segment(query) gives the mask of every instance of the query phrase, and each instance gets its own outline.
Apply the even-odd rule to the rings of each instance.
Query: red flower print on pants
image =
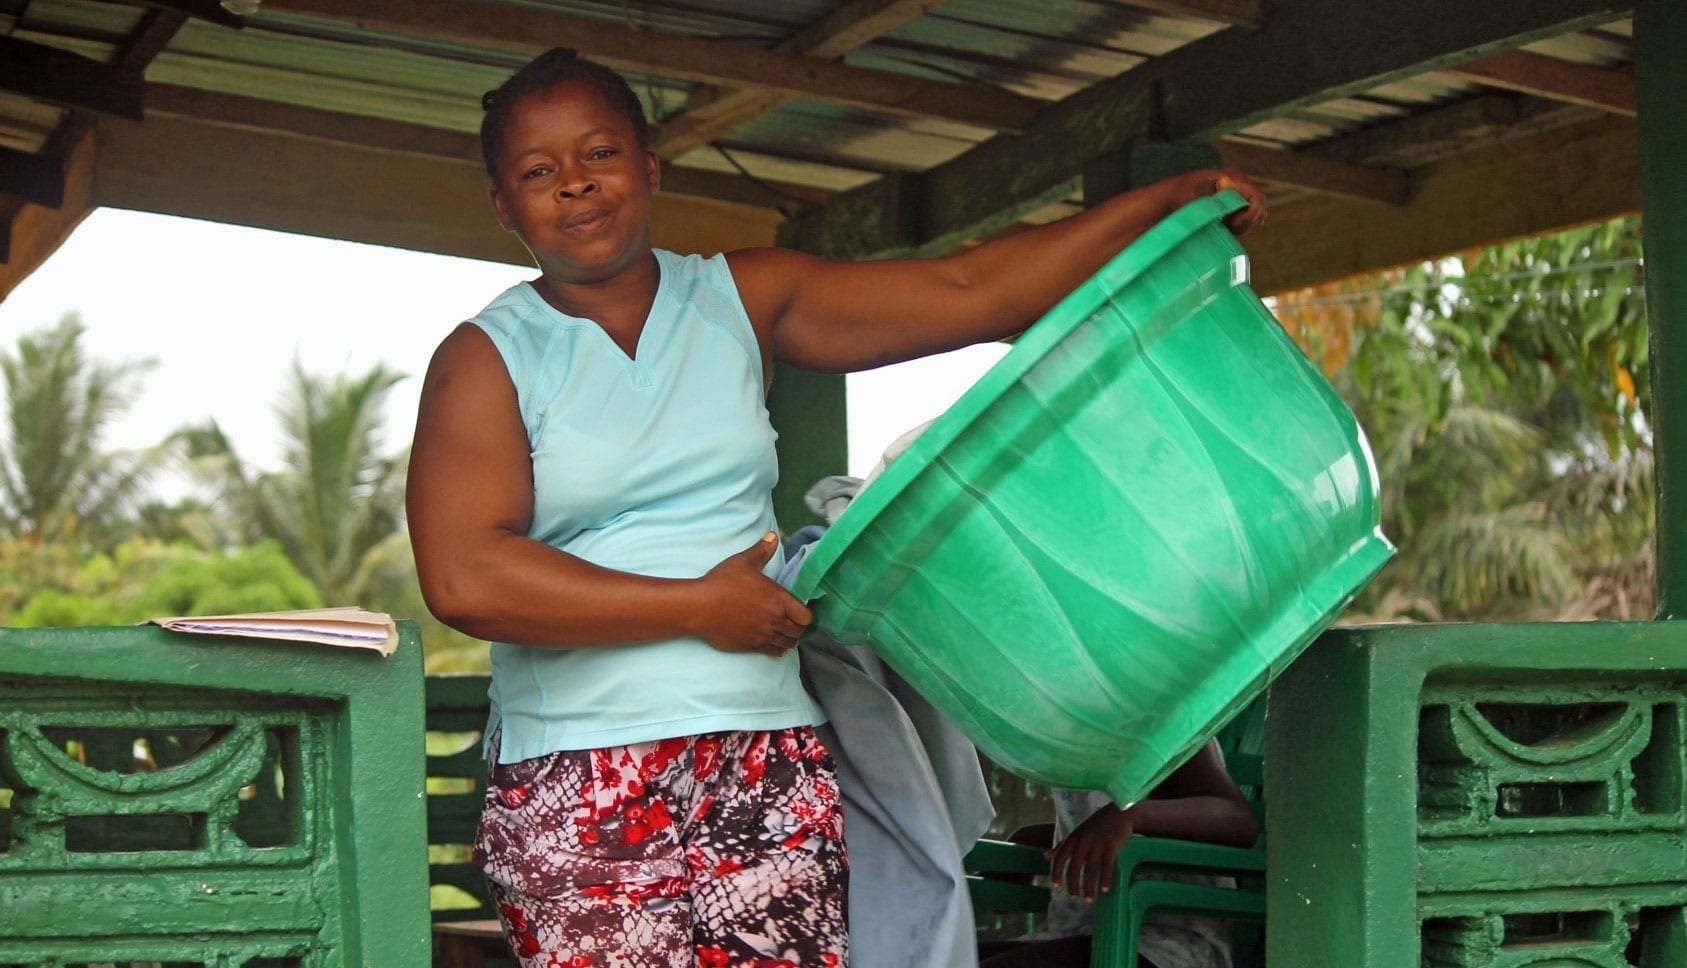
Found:
[[[744,780],[747,785],[752,786],[760,784],[765,774],[766,762],[768,747],[768,734],[764,732],[759,734],[746,751],[743,757],[744,765]]]
[[[722,746],[719,739],[710,736],[706,736],[697,740],[695,747],[695,755],[693,771],[694,778],[701,781],[706,779],[713,774],[717,767]]]

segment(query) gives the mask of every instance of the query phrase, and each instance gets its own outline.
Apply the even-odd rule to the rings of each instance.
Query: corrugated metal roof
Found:
[[[190,19],[145,68],[146,81],[462,133],[475,132],[482,116],[478,98],[529,56],[482,39],[369,26],[356,21],[295,14],[271,0],[238,30]],[[1216,20],[1097,0],[956,0],[924,3],[926,11],[842,56],[846,65],[942,83],[969,82],[1051,103],[1230,27]],[[750,118],[672,160],[680,166],[832,191],[853,187],[885,172],[922,172],[958,157],[994,135],[994,130],[951,119],[921,118],[805,97]],[[683,3],[642,0],[490,0],[481,4],[441,3],[442,8],[516,9],[575,17],[668,35],[695,37],[767,50],[837,10],[832,0],[689,0]],[[1430,72],[1275,116],[1236,133],[1239,141],[1288,149],[1325,145],[1344,135],[1385,125],[1481,94],[1487,86],[1449,73]],[[139,27],[147,7],[101,0],[0,0],[0,29],[9,37],[58,47],[104,63],[113,60]],[[1627,20],[1530,44],[1527,51],[1576,64],[1625,69],[1631,60],[1631,25]],[[39,152],[65,112],[23,97],[0,93],[0,145],[26,152]],[[656,121],[682,116],[697,82],[651,70],[625,72]],[[1437,144],[1441,155],[1458,145]]]

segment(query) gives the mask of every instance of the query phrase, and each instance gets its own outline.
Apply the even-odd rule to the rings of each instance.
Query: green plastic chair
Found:
[[[1265,844],[1262,823],[1259,842],[1247,849],[1165,838],[1141,836],[1130,838],[1116,861],[1113,887],[1097,900],[1091,968],[1135,968],[1143,921],[1151,914],[1233,921],[1235,968],[1258,968],[1263,965],[1263,949]],[[1047,875],[1049,866],[1040,848],[996,840],[980,840],[965,857],[969,890],[976,912],[1042,913],[1051,899],[1048,887],[1026,881],[1027,876]],[[1228,769],[1249,800],[1257,818],[1263,818],[1263,733],[1265,702],[1263,695],[1247,707],[1216,736]],[[1163,880],[1156,872],[1234,877],[1236,888]]]

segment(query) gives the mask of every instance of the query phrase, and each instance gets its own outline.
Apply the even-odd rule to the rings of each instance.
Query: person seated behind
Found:
[[[1040,846],[1055,845],[1048,853],[1053,891],[1046,930],[1025,940],[986,943],[980,968],[1086,968],[1090,963],[1095,898],[1112,888],[1115,860],[1131,835],[1157,836],[1249,848],[1258,836],[1256,820],[1241,790],[1226,771],[1216,742],[1210,742],[1140,801],[1122,810],[1100,791],[1054,789],[1055,823],[1022,827],[1009,836],[1015,842]],[[1137,953],[1143,968],[1231,968],[1229,933],[1218,922],[1178,918],[1150,918],[1144,923]],[[1230,886],[1227,878],[1181,875],[1175,879]]]

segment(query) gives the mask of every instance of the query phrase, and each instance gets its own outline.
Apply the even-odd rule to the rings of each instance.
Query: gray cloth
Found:
[[[862,480],[851,476],[833,475],[819,480],[805,492],[805,505],[829,525],[834,524],[862,487]]]
[[[849,901],[851,964],[856,968],[973,968],[977,963],[974,921],[961,858],[987,829],[995,814],[974,745],[868,648],[843,645],[817,632],[801,645],[803,680],[830,720],[817,729],[835,757],[845,813],[845,834],[852,872]]]
[[[836,760],[850,867],[850,958],[853,968],[977,968],[974,916],[964,874],[963,856],[988,829],[995,813],[975,747],[971,741],[868,648],[844,645],[817,631],[804,638],[800,650],[803,682],[830,720],[816,729]],[[866,484],[854,477],[836,476],[820,479],[804,496],[810,509],[832,524]],[[787,565],[779,580],[788,587],[825,528],[812,525],[795,532],[786,542]],[[868,479],[869,483],[924,427],[900,437]]]

